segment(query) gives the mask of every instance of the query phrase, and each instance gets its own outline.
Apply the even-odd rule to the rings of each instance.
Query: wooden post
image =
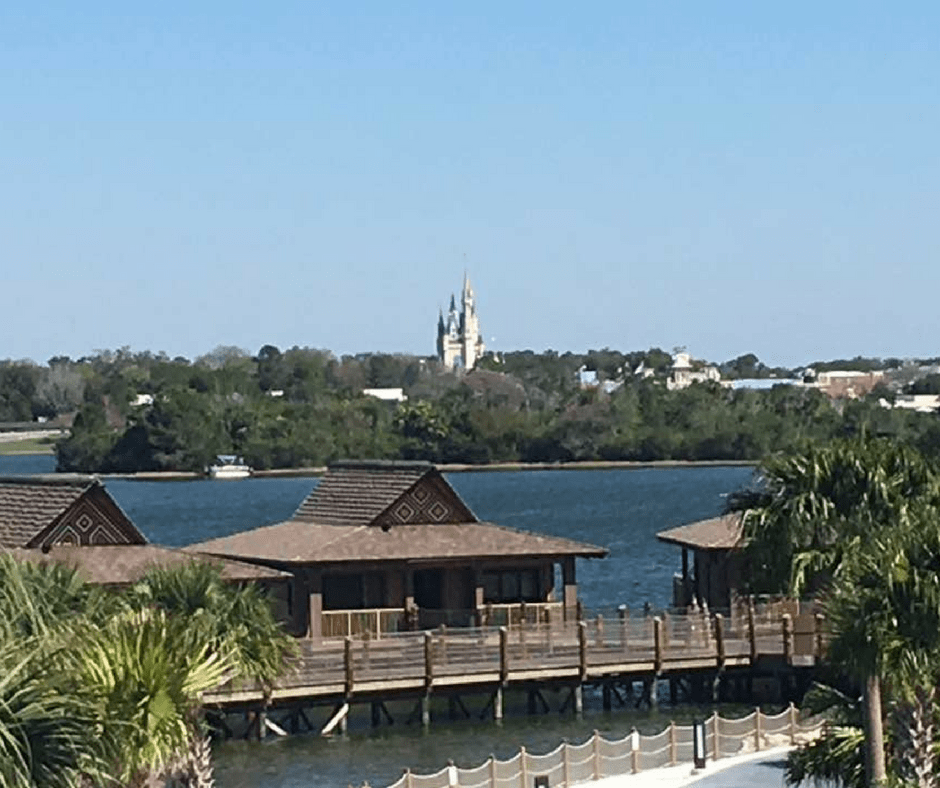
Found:
[[[598,614],[596,621],[596,637],[595,639],[596,647],[600,648],[604,648],[604,622],[602,614]]]
[[[520,788],[528,788],[527,784],[528,780],[527,771],[527,762],[526,764],[527,754],[524,746],[520,746]]]
[[[430,632],[424,632],[424,651],[425,673],[425,686],[429,689],[433,683],[434,671],[434,648],[433,637]]]
[[[793,624],[792,617],[788,612],[782,615],[782,626],[783,648],[784,659],[787,664],[791,664],[793,653]]]
[[[586,679],[588,666],[587,629],[587,624],[583,621],[579,621],[578,626],[579,662],[579,681],[582,682]]]
[[[719,716],[716,711],[713,715],[713,760],[718,760],[720,757],[720,737]]]
[[[600,741],[600,737],[599,733],[595,728],[592,742],[593,746],[593,780],[599,780],[601,776],[601,764]]]
[[[620,634],[621,648],[626,652],[628,645],[628,629],[629,608],[623,604],[618,607],[618,613],[620,624]]]
[[[570,761],[569,746],[567,740],[564,740],[562,744],[563,764],[563,778],[566,788],[571,785],[570,776]]]
[[[490,788],[496,788],[497,784],[497,765],[495,755],[491,754],[489,761],[489,768]],[[404,788],[412,788],[412,786],[405,785],[407,786]]]
[[[576,619],[579,623],[583,621],[583,603],[579,598],[576,603]]]
[[[750,647],[750,661],[752,665],[757,661],[756,617],[754,604],[752,596],[748,602],[748,635]]]
[[[755,708],[755,751],[761,751],[761,746],[762,733],[761,724],[761,711],[759,706]]]
[[[724,624],[724,616],[720,613],[715,613],[714,618],[715,634],[716,648],[717,664],[719,668],[723,668],[726,660]]]
[[[369,666],[370,646],[372,635],[368,629],[363,633],[363,644],[362,667],[367,670]]]
[[[500,684],[504,686],[508,679],[509,665],[508,636],[508,629],[504,626],[499,627],[499,648],[500,670]]]
[[[674,721],[670,721],[669,728],[670,761],[671,766],[677,765],[678,761],[678,747],[676,726]]]
[[[413,776],[411,771],[408,767],[405,770],[405,788],[413,788]]]
[[[653,620],[654,644],[654,662],[656,675],[660,673],[662,669],[664,645],[663,632],[663,623],[661,618],[657,616]]]
[[[438,648],[439,656],[441,664],[447,664],[447,653],[446,638],[447,628],[445,624],[439,624]]]
[[[345,690],[347,697],[352,694],[354,686],[354,663],[353,642],[352,637],[347,635],[344,639],[344,660],[345,682]]]
[[[791,701],[788,708],[789,716],[789,725],[790,745],[796,745],[797,718],[797,711],[795,706]]]
[[[814,645],[815,659],[817,663],[822,661],[824,654],[823,634],[824,620],[824,614],[817,612],[814,616]]]
[[[632,773],[635,774],[639,772],[639,735],[637,729],[634,727],[631,731],[631,765]]]

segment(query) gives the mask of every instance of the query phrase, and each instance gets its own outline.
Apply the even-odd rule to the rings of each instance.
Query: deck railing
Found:
[[[388,788],[515,788],[532,785],[569,786],[608,777],[633,774],[651,769],[693,762],[693,742],[694,726],[671,723],[657,735],[644,735],[634,730],[624,738],[612,741],[595,732],[591,738],[580,744],[563,743],[547,754],[532,754],[523,748],[509,760],[499,760],[494,757],[475,767],[462,768],[451,763],[434,774],[418,775],[406,769],[402,777]],[[728,720],[715,713],[704,722],[704,757],[713,761],[727,757],[805,742],[819,735],[825,723],[822,719],[802,719],[797,709],[792,705],[776,715],[765,714],[759,708],[746,717]]]
[[[401,631],[405,629],[405,611],[401,608],[375,608],[370,609],[336,610],[324,611],[321,615],[321,632],[323,637],[333,637],[362,636],[367,633],[378,638],[385,634]]]
[[[826,645],[826,630],[821,615],[808,611],[781,614],[775,619],[756,606],[743,613],[731,611],[709,614],[702,611],[680,614],[666,612],[659,616],[629,616],[622,609],[579,621],[573,619],[507,627],[443,627],[421,632],[383,632],[379,636],[367,629],[342,639],[302,640],[294,668],[278,682],[273,692],[302,688],[328,693],[327,687],[342,687],[350,697],[360,688],[394,681],[429,687],[433,683],[472,680],[482,684],[526,679],[526,675],[605,675],[611,671],[629,672],[632,665],[641,673],[669,672],[671,664],[708,666],[747,665],[762,657],[782,658],[788,664],[810,663],[822,658]],[[218,703],[234,692],[254,690],[253,684],[223,687],[212,695]],[[341,626],[359,627],[359,613],[368,615],[377,611],[355,611]]]

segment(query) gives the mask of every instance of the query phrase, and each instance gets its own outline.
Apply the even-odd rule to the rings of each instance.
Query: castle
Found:
[[[454,295],[451,296],[450,307],[446,322],[442,310],[439,314],[437,342],[437,356],[446,368],[470,370],[485,351],[485,347],[476,310],[474,294],[467,275],[465,273],[461,302],[461,308],[458,314]]]

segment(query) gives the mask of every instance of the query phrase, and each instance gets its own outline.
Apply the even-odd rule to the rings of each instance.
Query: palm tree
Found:
[[[144,611],[117,616],[88,640],[77,657],[75,684],[89,691],[94,699],[103,752],[119,785],[135,788],[188,771],[187,762],[195,741],[202,737],[199,719],[202,693],[219,686],[229,675],[230,663],[224,656],[214,652],[181,620],[172,618],[161,611]]]
[[[872,540],[910,522],[914,512],[936,511],[940,502],[940,483],[936,470],[915,450],[892,441],[863,438],[837,441],[794,456],[775,456],[763,462],[760,469],[761,486],[733,497],[729,508],[742,512],[746,556],[755,591],[784,592],[797,596],[807,591],[818,593],[837,580],[862,552],[868,550]],[[844,654],[863,683],[868,777],[873,784],[883,781],[886,775],[882,715],[881,678],[883,674],[882,641],[861,639],[855,652]]]
[[[264,592],[256,584],[234,585],[223,581],[218,566],[207,562],[193,562],[151,570],[132,591],[129,603],[138,610],[156,609],[183,623],[194,643],[205,646],[210,654],[224,656],[229,666],[228,678],[259,682],[268,697],[275,681],[287,671],[290,657],[296,653],[296,644],[276,620]],[[201,725],[194,728],[185,769],[189,779],[201,785],[211,785],[211,763],[208,739]]]
[[[833,636],[829,647],[832,659],[866,682],[868,702],[879,701],[882,679],[888,677],[892,714],[898,734],[897,769],[902,779],[913,780],[921,788],[935,786],[933,721],[940,654],[940,528],[937,510],[922,508],[911,514],[906,525],[874,538],[834,583],[825,604]],[[884,766],[869,758],[868,770],[873,783],[884,779]]]
[[[276,619],[264,591],[255,584],[234,584],[223,581],[220,568],[215,564],[196,560],[182,564],[151,569],[134,589],[129,598],[131,606],[138,610],[154,608],[185,621],[189,629],[214,652],[226,655],[231,664],[233,677],[257,681],[267,690],[286,672],[289,658],[296,653],[296,644]]]
[[[916,450],[888,440],[855,438],[815,447],[797,455],[776,455],[765,460],[758,469],[759,486],[733,495],[728,508],[742,513],[746,559],[749,563],[755,591],[772,593],[787,592],[794,595],[821,590],[839,573],[846,557],[850,557],[874,532],[903,523],[917,502],[940,505],[940,479],[935,468]]]

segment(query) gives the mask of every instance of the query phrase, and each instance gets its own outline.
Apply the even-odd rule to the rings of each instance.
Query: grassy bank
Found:
[[[20,440],[0,442],[0,455],[31,454],[53,454],[55,439],[51,438],[28,438]]]

